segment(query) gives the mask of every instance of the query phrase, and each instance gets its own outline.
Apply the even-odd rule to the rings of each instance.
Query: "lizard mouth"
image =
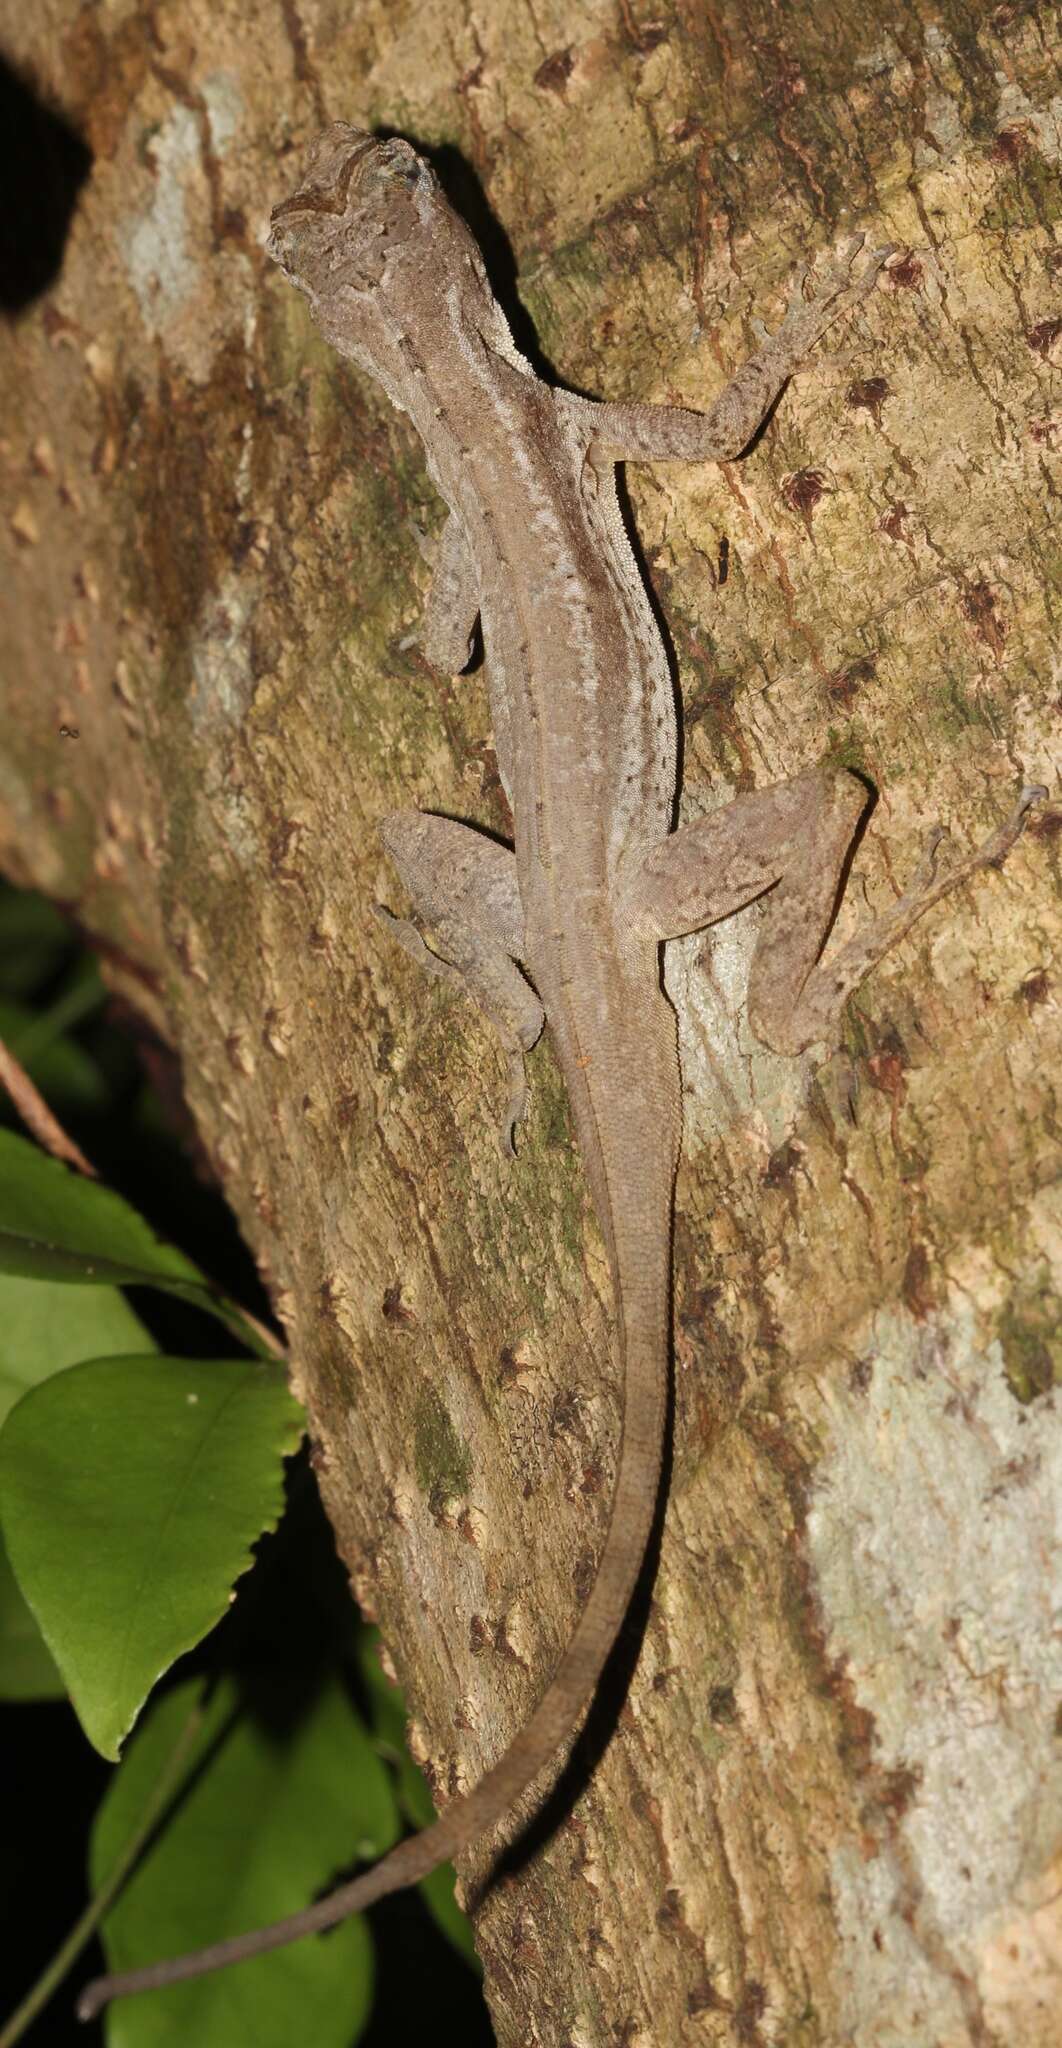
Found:
[[[292,196],[275,207],[271,215],[269,245],[273,254],[272,245],[287,221],[309,215],[340,216],[346,211],[351,185],[364,160],[380,147],[375,138],[367,135],[359,138],[353,147],[327,150],[326,146],[336,130],[331,130],[316,144],[305,180]],[[357,131],[347,130],[346,135],[353,138]],[[319,176],[319,167],[326,174]]]
[[[286,224],[309,217],[340,218],[348,211],[352,190],[368,183],[365,173],[371,168],[382,187],[400,185],[413,189],[428,172],[409,144],[397,138],[383,139],[336,122],[314,145],[303,182],[293,195],[273,208],[266,248],[283,265],[283,237]]]
[[[435,184],[431,171],[405,139],[378,137],[338,122],[317,139],[307,160],[302,181],[293,195],[275,207],[264,243],[266,251],[298,289],[313,298],[323,281],[333,273],[342,248],[344,264],[366,269],[357,279],[359,289],[373,292],[380,282],[378,254],[403,242],[416,231],[423,204],[416,196],[420,188]],[[347,276],[354,283],[354,269]]]

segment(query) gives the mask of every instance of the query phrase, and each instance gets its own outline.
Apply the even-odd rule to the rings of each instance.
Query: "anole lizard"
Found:
[[[435,973],[459,980],[496,1024],[512,1066],[505,1144],[524,1110],[523,1057],[549,1022],[611,1267],[625,1387],[624,1420],[609,1525],[594,1584],[570,1642],[537,1709],[498,1762],[426,1831],[403,1842],[371,1870],[290,1919],[181,1958],[96,1981],[78,2006],[87,2018],[112,1996],[156,1987],[243,1959],[326,1927],[424,1875],[490,1829],[574,1732],[614,1641],[642,1564],[659,1488],[669,1367],[671,1210],[681,1125],[675,1016],[660,987],[660,943],[710,924],[766,894],[766,909],[750,973],[748,1015],[758,1037],[793,1055],[834,1034],[847,996],[920,914],[980,868],[1001,864],[1040,789],[1024,788],[1011,818],[978,850],[938,876],[932,845],[912,884],[889,912],[822,962],[845,858],[869,793],[852,773],[822,764],[671,831],[676,779],[676,718],[668,664],[618,510],[613,467],[623,460],[731,461],[744,451],[782,387],[833,321],[869,293],[890,250],[877,249],[855,273],[858,235],[807,300],[802,276],[777,334],[766,335],[708,411],[594,402],[542,383],[516,349],[473,239],[414,148],[336,123],[314,145],[299,190],[274,211],[268,246],[332,344],[373,376],[420,431],[430,475],[449,509],[422,635],[427,660],[450,673],[465,668],[477,614],[482,619],[496,755],[515,824],[514,851],[449,818],[400,811],[384,819],[381,836],[437,949],[429,951],[415,925],[385,916],[399,939]]]

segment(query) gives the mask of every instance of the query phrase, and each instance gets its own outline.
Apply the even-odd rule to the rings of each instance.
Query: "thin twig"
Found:
[[[259,1340],[271,1357],[281,1361],[286,1361],[288,1357],[287,1346],[263,1323],[244,1307],[237,1304],[238,1315],[241,1320]]]
[[[0,2035],[0,2048],[13,2048],[62,1981],[78,1955],[95,1933],[123,1885],[179,1786],[191,1750],[203,1722],[204,1706],[202,1694],[192,1705],[143,1810],[141,1820],[118,1857],[110,1873],[19,2007],[11,2016]]]
[[[26,1126],[42,1145],[58,1159],[73,1166],[88,1178],[97,1179],[96,1171],[77,1145],[64,1131],[24,1069],[0,1038],[0,1085],[4,1086]],[[250,1348],[275,1359],[287,1359],[287,1348],[269,1329],[247,1310],[232,1302],[219,1292],[216,1304],[217,1311],[244,1343],[250,1333]],[[152,1276],[144,1274],[145,1283],[150,1283]]]
[[[95,1170],[75,1142],[66,1134],[29,1076],[1,1038],[0,1040],[0,1083],[7,1091],[17,1112],[33,1136],[56,1158],[72,1166],[89,1178],[96,1178]]]

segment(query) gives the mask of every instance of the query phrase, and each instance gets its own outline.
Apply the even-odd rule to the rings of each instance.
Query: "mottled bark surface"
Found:
[[[365,1608],[381,1618],[440,1800],[475,1778],[526,1715],[569,1631],[601,1538],[618,1414],[606,1273],[549,1048],[533,1055],[533,1112],[515,1168],[498,1156],[503,1064],[470,1007],[419,977],[369,915],[376,898],[403,907],[373,833],[380,812],[413,800],[505,830],[482,679],[432,676],[412,646],[427,581],[415,533],[439,523],[416,438],[375,389],[326,349],[258,241],[309,137],[336,116],[447,146],[510,239],[522,299],[556,373],[594,395],[705,403],[748,346],[750,316],[777,317],[794,267],[859,225],[911,249],[813,377],[788,390],[751,456],[726,470],[630,469],[628,491],[686,703],[684,816],[835,752],[881,788],[838,926],[892,900],[938,817],[962,847],[988,834],[1026,779],[1058,786],[1059,93],[1057,16],[1048,7],[675,5],[279,0],[2,4],[7,51],[94,152],[58,278],[2,338],[0,862],[68,907],[100,945],[111,978],[175,1047],[201,1134],[287,1326],[337,1539]],[[1056,1722],[1062,1663],[1050,1613],[1058,1575],[1059,1006],[1058,830],[1043,813],[1009,862],[930,915],[858,994],[841,1054],[784,1061],[755,1046],[739,1014],[755,914],[669,950],[667,984],[682,1009],[686,1123],[676,1234],[675,1418],[669,1499],[653,1583],[552,1821],[485,1902],[477,1923],[498,2039],[509,2048],[687,2043],[1049,2048],[1062,2030],[1062,1791]]]

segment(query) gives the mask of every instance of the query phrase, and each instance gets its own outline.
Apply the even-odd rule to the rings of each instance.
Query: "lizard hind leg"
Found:
[[[1048,797],[1048,790],[1040,785],[1024,786],[1008,818],[979,846],[938,873],[937,854],[944,828],[937,826],[928,834],[924,856],[910,883],[892,907],[859,929],[833,957],[815,966],[803,984],[789,1028],[799,1041],[792,1049],[801,1050],[814,1041],[835,1036],[847,998],[872,969],[925,912],[981,870],[1001,866],[1022,833],[1029,808]],[[750,976],[750,1012],[755,1026],[753,984]]]
[[[472,638],[479,609],[478,577],[462,528],[451,512],[447,519],[435,557],[431,586],[424,614],[420,637],[424,655],[430,666],[445,674],[458,674],[467,667],[472,651]]]
[[[856,825],[869,800],[864,785],[846,771],[823,764],[791,780],[743,796],[641,852],[624,877],[625,905],[633,921],[662,940],[700,929],[766,894],[765,914],[750,970],[747,1013],[757,1038],[778,1052],[795,1055],[817,1041],[835,1039],[846,1000],[865,976],[925,911],[981,868],[1001,865],[1020,833],[1028,807],[1047,793],[1038,787],[1024,789],[1010,818],[980,847],[940,875],[936,863],[937,831],[911,884],[891,909],[870,923],[827,960],[821,958],[834,916]]]
[[[448,982],[470,996],[496,1029],[508,1061],[510,1094],[500,1135],[503,1152],[514,1154],[513,1132],[526,1113],[527,1094],[524,1057],[538,1039],[546,1019],[540,1001],[516,964],[523,951],[523,921],[513,852],[458,821],[424,813],[399,811],[388,814],[380,823],[380,836],[412,899],[417,922],[400,919],[378,904],[375,913],[409,954],[434,977]],[[429,947],[419,928],[421,922],[429,928],[435,943]]]

